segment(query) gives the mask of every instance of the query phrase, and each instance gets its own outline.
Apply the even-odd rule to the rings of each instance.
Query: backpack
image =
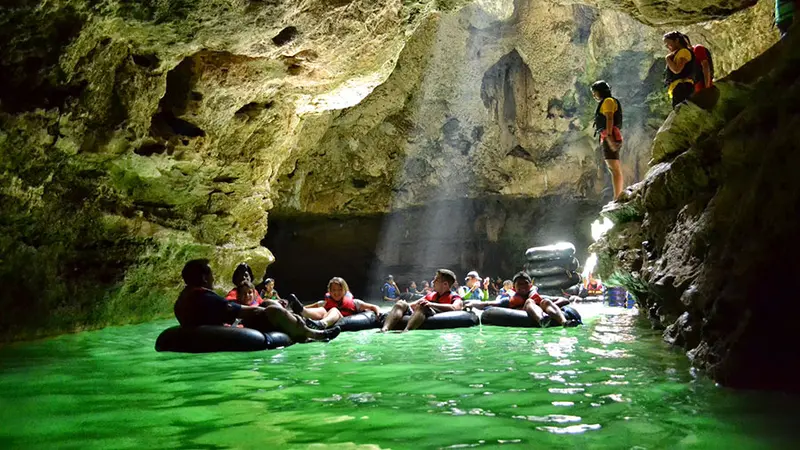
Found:
[[[714,77],[714,67],[713,58],[710,50],[704,46],[698,44],[693,46],[692,49],[693,56],[695,56],[693,61],[694,67],[693,80],[694,78],[695,83],[704,82],[704,76],[701,61],[699,61],[695,52],[697,47],[701,47],[705,50],[708,57],[707,60],[708,60],[711,78],[713,81]]]

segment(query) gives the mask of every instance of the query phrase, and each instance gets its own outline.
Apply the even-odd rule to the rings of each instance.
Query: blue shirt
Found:
[[[187,286],[181,293],[174,306],[174,313],[181,326],[190,327],[205,325],[221,325],[234,322],[241,309],[241,305],[227,300],[209,289]]]
[[[397,298],[397,291],[394,286],[390,285],[387,281],[387,283],[385,283],[382,289],[383,297],[388,298]]]

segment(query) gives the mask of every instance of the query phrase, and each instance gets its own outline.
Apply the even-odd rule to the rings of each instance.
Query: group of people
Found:
[[[665,58],[665,76],[664,80],[668,95],[671,99],[673,108],[687,101],[693,95],[713,87],[714,71],[713,59],[707,48],[701,45],[692,45],[689,37],[678,31],[673,31],[663,35],[663,42],[669,52]],[[595,134],[599,136],[599,145],[612,178],[613,197],[616,201],[624,188],[623,177],[620,161],[620,151],[623,141],[621,130],[623,123],[623,111],[621,103],[612,94],[610,83],[604,80],[600,80],[592,84],[591,89],[593,96],[598,103],[594,119]]]
[[[396,301],[401,300],[410,301],[417,300],[431,293],[435,289],[432,288],[433,282],[423,281],[420,289],[415,281],[411,281],[406,289],[402,293],[395,281],[393,275],[388,275],[381,290],[381,296],[384,301]],[[459,285],[457,279],[450,288],[459,294],[465,300],[488,300],[492,286],[491,280],[488,277],[482,280],[477,271],[470,271],[465,278],[465,285]]]
[[[252,283],[253,277],[252,269],[246,263],[238,264],[231,279],[236,286],[225,298],[213,291],[214,277],[208,260],[191,260],[183,267],[182,274],[185,285],[174,306],[175,315],[181,325],[187,327],[207,325],[239,325],[265,332],[277,331],[284,332],[297,342],[334,339],[342,330],[335,324],[345,317],[368,311],[383,319],[382,331],[397,330],[408,331],[418,328],[429,317],[444,312],[459,311],[465,308],[484,309],[489,306],[502,307],[525,311],[533,324],[539,324],[546,313],[558,325],[568,325],[558,302],[539,296],[527,273],[521,272],[505,282],[504,287],[494,301],[487,301],[485,291],[480,287],[489,280],[482,281],[476,271],[470,271],[465,280],[466,286],[456,292],[456,275],[448,269],[437,270],[428,291],[415,300],[398,299],[385,317],[381,317],[380,307],[355,298],[344,279],[336,276],[329,281],[323,300],[305,306],[292,294],[283,300],[275,289],[275,280],[266,277],[257,286]],[[402,321],[403,316],[410,316],[407,322]]]
[[[387,315],[381,330],[382,332],[401,329],[406,332],[422,326],[426,319],[437,314],[469,308],[482,310],[488,307],[500,307],[525,311],[533,325],[540,325],[545,315],[549,315],[556,324],[566,326],[573,325],[568,323],[560,307],[569,301],[555,301],[541,297],[535,288],[529,275],[523,271],[518,273],[504,284],[503,292],[495,301],[484,301],[480,286],[480,278],[476,272],[470,272],[465,280],[467,284],[464,297],[455,291],[456,275],[448,269],[440,269],[436,272],[432,285],[432,291],[415,301],[398,300]],[[407,322],[403,322],[403,316],[410,316]],[[480,293],[473,297],[476,292]]]

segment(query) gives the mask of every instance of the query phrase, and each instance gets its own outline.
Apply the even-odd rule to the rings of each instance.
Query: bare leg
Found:
[[[623,177],[621,165],[620,160],[605,160],[611,174],[612,179],[612,183],[614,195],[614,201],[618,198],[621,193],[623,189]]]
[[[325,328],[329,328],[343,318],[343,314],[335,307],[326,312],[321,321],[325,326]]]
[[[427,317],[425,313],[425,307],[418,307],[418,309],[414,312],[410,318],[404,331],[408,331],[416,329],[423,324]]]
[[[305,317],[316,320],[320,320],[324,318],[327,312],[324,307],[318,307],[314,308],[304,307],[302,316]]]
[[[387,315],[383,327],[381,328],[381,332],[385,332],[395,328],[397,324],[401,322],[404,314],[409,307],[408,303],[401,300],[396,302],[391,311]]]
[[[259,306],[266,308],[266,307],[271,306],[277,306],[282,307],[284,306],[277,301],[270,299],[264,299]]]
[[[541,301],[540,306],[558,325],[563,325],[566,320],[560,308],[557,306],[550,300],[545,299]]]
[[[534,325],[540,326],[544,313],[542,309],[538,306],[536,304],[532,299],[528,299],[524,305],[523,308]]]
[[[329,332],[313,330],[306,327],[298,316],[281,307],[275,306],[269,306],[263,312],[264,316],[271,326],[280,331],[285,333],[297,342],[305,342],[307,339],[318,340],[330,339],[336,336]]]

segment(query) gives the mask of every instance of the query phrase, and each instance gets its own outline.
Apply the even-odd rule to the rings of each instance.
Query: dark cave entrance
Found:
[[[591,242],[590,223],[595,219],[599,204],[584,200],[564,197],[532,198],[493,197],[441,201],[436,204],[449,219],[444,239],[441,232],[422,225],[431,207],[416,207],[386,214],[352,217],[273,212],[270,216],[269,231],[262,243],[274,253],[277,261],[267,269],[268,276],[276,279],[276,289],[284,296],[294,292],[303,301],[319,300],[324,295],[328,280],[334,276],[344,277],[357,299],[377,300],[384,276],[391,273],[402,290],[412,281],[430,280],[437,268],[450,268],[461,278],[470,270],[478,270],[482,276],[508,278],[523,267],[525,248],[566,240],[575,243],[581,262],[586,258],[586,249]],[[387,242],[382,234],[387,229],[392,229],[393,242]]]

